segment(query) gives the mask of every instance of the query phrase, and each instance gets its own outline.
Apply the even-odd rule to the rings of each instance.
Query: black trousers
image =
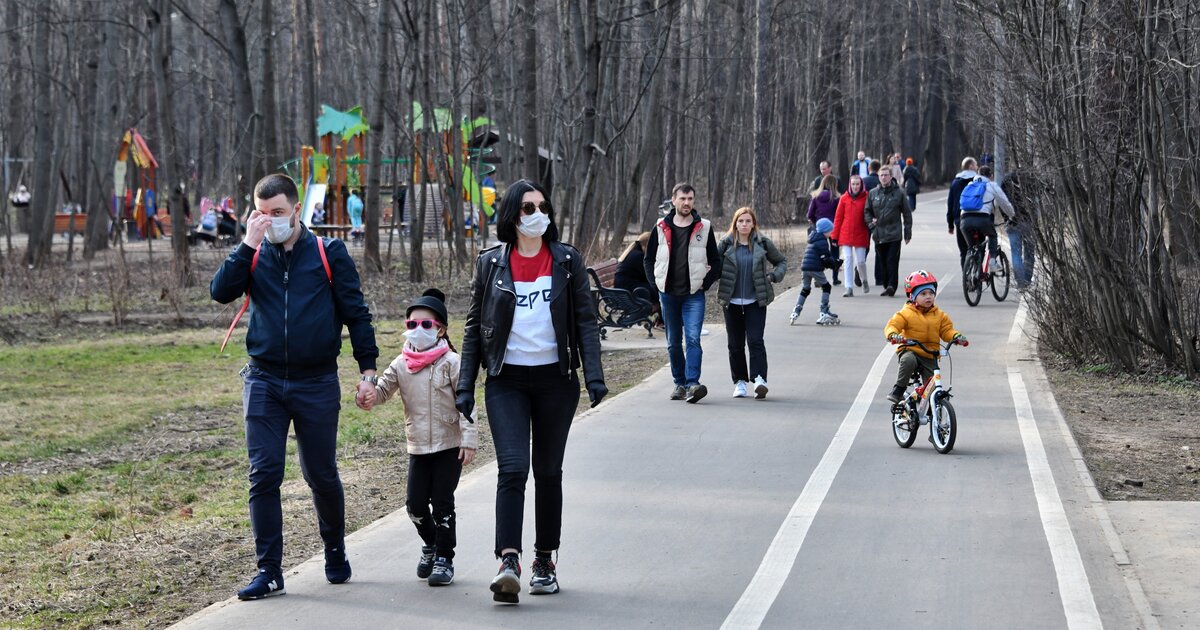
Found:
[[[436,556],[453,559],[456,542],[456,522],[454,494],[460,478],[462,466],[458,458],[459,448],[453,448],[429,454],[410,455],[407,485],[407,512],[425,545],[436,547]]]
[[[756,304],[742,305],[729,304],[723,308],[727,338],[727,343],[732,381],[750,381],[758,375],[767,380],[767,356],[765,348],[764,335],[767,309]],[[749,346],[749,370],[747,370],[746,346]]]
[[[877,281],[879,287],[894,289],[898,288],[899,263],[902,241],[895,241],[886,243],[877,243],[876,249]]]
[[[526,484],[531,466],[535,482],[535,550],[540,551],[556,551],[560,544],[562,517],[562,468],[567,438],[580,395],[579,377],[573,372],[568,376],[560,375],[558,365],[520,366],[505,364],[498,376],[488,378],[485,384],[485,402],[498,464],[496,507],[496,556],[506,547],[522,551],[522,533]]]

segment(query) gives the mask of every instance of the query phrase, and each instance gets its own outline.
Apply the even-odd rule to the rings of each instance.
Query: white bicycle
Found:
[[[951,402],[950,369],[950,347],[959,342],[953,341],[940,345],[937,353],[919,341],[909,339],[903,345],[917,346],[934,356],[935,369],[932,376],[924,382],[919,369],[915,372],[901,401],[891,406],[893,435],[898,445],[905,449],[911,447],[922,424],[928,424],[930,428],[929,439],[939,454],[947,454],[953,449],[957,434],[957,423],[955,410]],[[948,365],[948,371],[944,377],[941,365],[943,359]]]

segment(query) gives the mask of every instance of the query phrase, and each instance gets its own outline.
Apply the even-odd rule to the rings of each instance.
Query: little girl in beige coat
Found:
[[[473,462],[477,446],[477,435],[473,419],[460,414],[454,404],[460,361],[447,336],[447,313],[442,292],[430,288],[408,308],[406,314],[406,341],[402,353],[387,368],[377,382],[373,404],[382,404],[398,392],[404,403],[405,427],[409,464],[406,505],[408,514],[424,543],[416,574],[433,586],[450,584],[453,579],[453,560],[456,541],[454,494],[463,466]]]

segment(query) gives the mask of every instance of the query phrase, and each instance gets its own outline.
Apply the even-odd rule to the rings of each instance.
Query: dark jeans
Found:
[[[280,489],[284,474],[288,427],[294,424],[299,461],[303,476],[311,490],[318,518],[319,531],[326,548],[342,547],[344,535],[344,496],[336,461],[336,445],[340,404],[340,388],[336,373],[304,379],[283,379],[248,365],[241,373],[244,381],[243,400],[247,448],[250,464],[249,510],[255,541],[258,567],[274,571],[281,570],[283,550],[283,530]]]
[[[965,257],[968,246],[966,239],[961,226],[961,220],[956,220],[955,223],[956,230],[955,235],[956,243],[958,247],[960,256],[960,270],[965,262]]]
[[[410,455],[408,472],[406,510],[426,546],[436,546],[436,556],[453,559],[456,542],[456,519],[454,497],[461,473],[462,465],[458,458],[460,448],[452,448],[430,454]]]
[[[961,221],[961,230],[964,240],[969,247],[977,242],[976,233],[979,238],[986,236],[989,255],[993,256],[997,253],[998,245],[997,235],[993,220],[990,216],[964,216]]]
[[[916,194],[909,194],[907,195],[910,211],[915,211],[916,205]]]
[[[497,457],[498,471],[496,506],[496,556],[506,547],[522,551],[522,531],[526,484],[531,464],[535,483],[535,551],[555,551],[560,545],[562,514],[562,467],[567,438],[580,395],[579,378],[573,371],[569,377],[560,374],[558,365],[520,366],[505,364],[499,375],[487,379],[485,386],[485,403]]]
[[[894,289],[898,288],[899,270],[899,264],[902,241],[893,241],[886,243],[877,243],[875,256],[878,276],[877,282],[880,287]]]
[[[729,304],[723,308],[732,381],[750,381],[758,375],[767,380],[767,357],[764,340],[764,333],[767,309],[756,304],[742,305]],[[746,345],[749,345],[749,369],[747,372]]]

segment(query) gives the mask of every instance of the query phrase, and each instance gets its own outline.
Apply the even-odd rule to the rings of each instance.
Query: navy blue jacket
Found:
[[[801,265],[801,271],[822,272],[826,269],[835,267],[835,258],[828,235],[821,233],[814,229],[809,236],[808,242]]]
[[[327,238],[325,248],[332,275],[332,287],[322,264],[314,235],[303,226],[303,233],[288,254],[282,246],[263,241],[251,282],[250,268],[255,250],[242,243],[225,259],[209,286],[212,299],[224,304],[241,297],[250,288],[251,307],[246,342],[248,353],[256,367],[282,378],[304,378],[336,372],[343,324],[348,327],[355,357],[361,371],[376,369],[378,355],[371,315],[365,303],[357,271],[343,241]]]

